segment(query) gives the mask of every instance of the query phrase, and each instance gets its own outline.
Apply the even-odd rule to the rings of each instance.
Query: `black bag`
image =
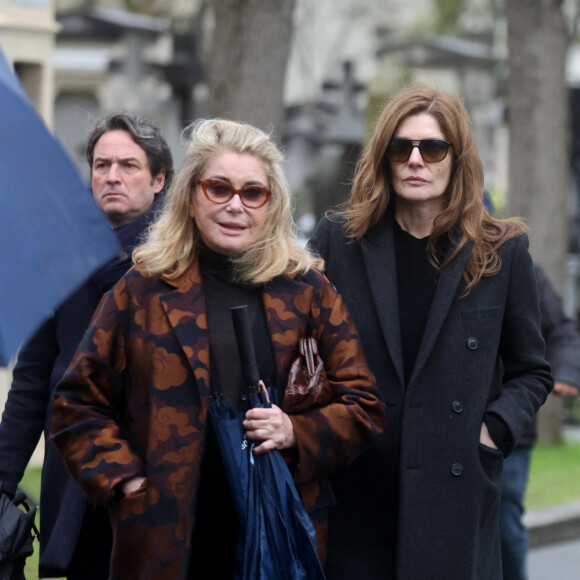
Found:
[[[34,522],[37,506],[31,508],[26,494],[19,487],[13,499],[3,490],[0,482],[0,580],[25,580],[24,569],[26,558],[33,554],[33,542],[34,536],[38,537],[39,533]]]

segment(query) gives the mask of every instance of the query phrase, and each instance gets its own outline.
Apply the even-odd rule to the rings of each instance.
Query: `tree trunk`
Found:
[[[215,27],[212,41],[209,80],[210,91],[207,106],[208,115],[245,121],[266,130],[274,129],[274,138],[280,140],[284,112],[283,97],[285,76],[293,28],[293,15],[295,0],[214,0]]]
[[[565,265],[571,216],[567,215],[570,192],[570,148],[569,101],[565,78],[565,63],[569,42],[562,10],[562,0],[506,0],[508,27],[508,108],[510,135],[509,174],[509,214],[525,217],[531,230],[530,247],[533,259],[543,267],[560,294],[564,291]],[[545,442],[555,442],[560,438],[561,414],[540,411],[540,439]]]
[[[568,92],[565,81],[565,63],[568,47],[568,37],[561,8],[562,0],[507,0],[509,66],[508,89],[508,108],[510,135],[509,213],[525,217],[531,229],[531,251],[535,261],[540,263],[559,292],[563,292],[570,217],[567,213],[570,190],[570,140]]]

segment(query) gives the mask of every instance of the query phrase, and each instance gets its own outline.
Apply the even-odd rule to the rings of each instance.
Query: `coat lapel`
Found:
[[[409,388],[417,378],[432,350],[458,289],[466,263],[474,243],[470,240],[462,249],[459,254],[440,274],[424,332],[413,370],[408,384]]]
[[[396,262],[394,246],[393,218],[388,212],[384,220],[360,241],[367,274],[381,329],[390,355],[394,365],[402,388],[405,384],[400,329],[396,268]]]
[[[202,378],[209,395],[209,334],[207,326],[206,304],[202,289],[201,276],[197,260],[188,269],[182,276],[175,280],[164,280],[173,288],[161,297],[167,317],[181,347],[185,353],[199,383]],[[273,346],[277,373],[279,377],[284,376],[296,354],[298,339],[305,334],[307,311],[302,317],[297,314],[302,302],[296,299],[304,293],[305,284],[285,276],[277,276],[266,288],[263,295],[263,300],[267,323]]]
[[[209,338],[205,300],[202,290],[201,278],[198,261],[194,261],[182,276],[174,280],[165,280],[173,289],[162,295],[161,299],[169,322],[181,347],[185,353],[200,387],[200,394],[209,395],[210,382],[209,375]]]

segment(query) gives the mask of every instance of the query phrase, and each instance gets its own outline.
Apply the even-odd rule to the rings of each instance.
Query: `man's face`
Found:
[[[116,227],[129,223],[148,210],[151,206],[157,193],[162,190],[165,180],[165,171],[163,170],[154,178],[152,177],[146,153],[140,146],[135,143],[128,132],[121,130],[113,130],[103,134],[97,142],[94,150],[91,174],[91,183],[94,199],[104,212],[109,222]]]

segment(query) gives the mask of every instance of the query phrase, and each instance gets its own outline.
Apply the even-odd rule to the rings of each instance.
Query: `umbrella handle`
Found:
[[[249,387],[253,388],[257,388],[260,379],[251,329],[247,305],[239,305],[231,308],[232,317],[238,350],[240,357],[243,377]]]

